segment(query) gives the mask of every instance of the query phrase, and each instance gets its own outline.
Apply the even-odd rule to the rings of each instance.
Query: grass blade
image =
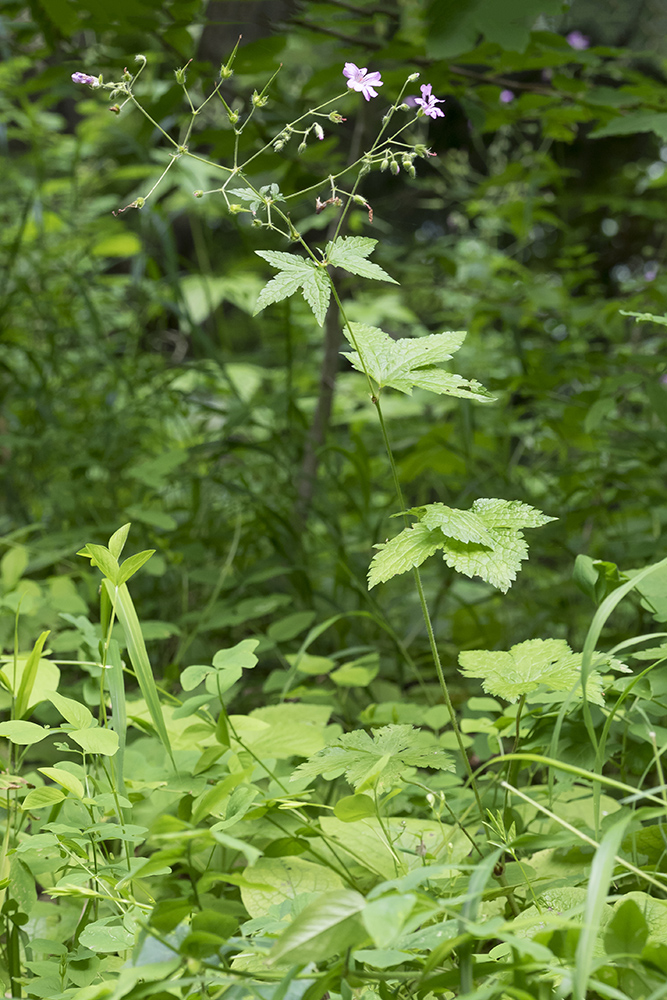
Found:
[[[158,693],[137,615],[127,586],[123,584],[116,589],[108,579],[104,579],[103,584],[115,608],[116,614],[125,634],[129,656],[142,693],[157,733],[175,769],[174,758],[159,699]]]

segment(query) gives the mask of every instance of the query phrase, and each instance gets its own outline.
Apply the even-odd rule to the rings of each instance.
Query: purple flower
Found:
[[[362,68],[357,67],[354,63],[348,62],[344,65],[343,75],[348,78],[348,88],[361,92],[367,101],[377,96],[377,91],[373,88],[384,85],[379,72],[368,73],[366,67]]]
[[[590,44],[589,38],[577,30],[575,30],[566,35],[566,40],[571,47],[576,50],[584,50],[588,48]]]
[[[439,103],[444,103],[444,99],[437,99],[432,94],[432,84],[420,86],[422,98],[415,98],[415,104],[420,107],[424,115],[433,118],[444,117],[444,113],[435,106]]]
[[[88,85],[94,88],[100,87],[99,79],[83,72],[76,72],[72,74],[71,78],[74,83]]]
[[[511,103],[515,98],[514,92],[508,89],[503,89],[499,96],[499,102],[506,104]]]

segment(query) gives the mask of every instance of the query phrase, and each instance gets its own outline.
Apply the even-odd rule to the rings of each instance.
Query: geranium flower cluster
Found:
[[[346,62],[342,73],[347,79],[349,88],[362,93],[367,101],[377,96],[376,88],[382,86],[381,74],[377,71],[369,73],[367,67],[360,68],[351,62]],[[433,118],[444,117],[444,112],[437,107],[439,103],[444,103],[444,99],[438,99],[432,93],[432,84],[421,85],[421,97],[408,98],[409,103],[419,107],[424,116]]]

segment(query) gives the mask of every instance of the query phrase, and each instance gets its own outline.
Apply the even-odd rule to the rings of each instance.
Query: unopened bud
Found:
[[[147,60],[145,55],[141,54],[137,54],[136,56],[135,54],[135,61],[137,62],[141,62],[142,64],[146,64]]]
[[[346,121],[347,119],[339,114],[338,112],[332,111],[329,115],[329,120],[336,124],[341,123]]]
[[[243,211],[243,206],[237,203],[230,204],[228,209],[231,214],[237,214]]]
[[[412,158],[409,153],[405,153],[402,157],[402,164],[405,169],[412,164]]]
[[[358,195],[354,195],[352,200],[356,203],[364,207],[368,206],[366,201],[362,196]]]
[[[204,194],[205,193],[201,190],[194,190],[193,194],[195,198],[202,198]]]
[[[416,81],[419,77],[420,76],[419,72],[415,72],[408,77],[408,82],[412,82]]]
[[[364,162],[361,167],[359,171],[358,177],[361,178],[367,175],[371,171],[371,167],[370,163]]]
[[[261,220],[255,218],[252,222],[252,226],[255,228],[260,228],[264,225],[263,224]]]
[[[392,160],[390,166],[391,171],[394,176],[398,175],[400,171],[400,167],[396,160]]]
[[[120,109],[119,105],[115,104],[110,106],[108,110],[115,114],[120,114]]]
[[[283,140],[279,139],[274,142],[274,147],[273,147],[275,151],[279,151],[282,150],[285,144]]]
[[[389,167],[389,160],[386,156],[382,161],[380,167],[380,169],[382,172],[386,171]]]
[[[402,104],[398,106],[398,110],[401,111],[407,111],[411,110],[409,105],[406,103],[402,103]]]
[[[135,207],[138,209],[144,208],[143,207],[145,203],[145,199],[142,197],[138,197],[135,201],[131,207]]]
[[[324,131],[319,123],[314,123],[313,130],[318,140],[324,140]]]
[[[410,177],[415,178],[416,176],[416,170],[413,164],[411,162],[410,164],[406,166],[406,170]]]
[[[305,140],[299,144],[297,152],[298,151],[299,154],[303,153],[307,148],[307,144]]]

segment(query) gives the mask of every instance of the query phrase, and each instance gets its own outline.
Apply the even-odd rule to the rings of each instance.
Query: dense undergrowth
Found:
[[[0,851],[1,982],[8,997],[302,1000],[599,997],[658,1000],[667,993],[666,785],[663,776],[667,565],[662,556],[667,408],[661,351],[665,284],[661,269],[664,87],[660,59],[581,34],[588,8],[518,1],[510,28],[470,3],[451,21],[439,3],[282,5],[283,31],[239,46],[223,32],[226,62],[210,71],[207,36],[232,4],[120,4],[112,29],[92,2],[73,20],[61,6],[11,4],[17,23],[1,36],[6,183],[0,195],[5,230],[1,441],[0,680],[3,839]]]

